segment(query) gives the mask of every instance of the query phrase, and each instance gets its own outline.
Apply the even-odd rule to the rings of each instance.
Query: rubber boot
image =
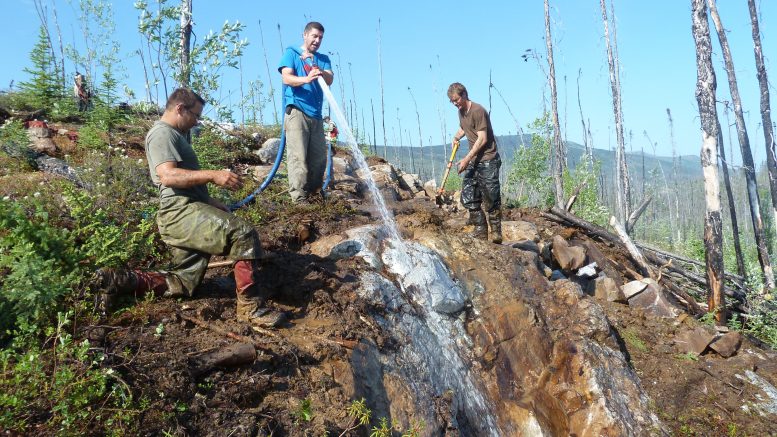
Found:
[[[263,328],[277,328],[285,322],[286,318],[285,313],[275,311],[264,306],[264,299],[258,296],[258,292],[255,277],[255,266],[253,260],[240,260],[235,263],[234,268],[234,274],[236,283],[237,305],[236,312],[238,320],[244,322]]]
[[[488,219],[491,231],[491,243],[502,244],[501,214],[501,210],[497,209],[488,213]]]
[[[474,229],[470,236],[477,239],[488,240],[488,232],[485,213],[482,210],[479,209],[475,210],[470,210],[469,213],[470,222],[474,225]]]
[[[104,315],[111,311],[114,304],[119,295],[133,295],[139,297],[143,296],[147,293],[151,292],[158,296],[164,295],[168,290],[167,277],[164,273],[151,271],[127,270],[108,268],[104,268],[98,270],[95,274],[94,285],[96,286],[98,293],[96,297],[96,308],[100,313]]]

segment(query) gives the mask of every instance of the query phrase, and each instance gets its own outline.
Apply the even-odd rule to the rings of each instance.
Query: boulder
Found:
[[[399,181],[400,187],[406,190],[410,191],[414,194],[419,192],[423,190],[418,174],[412,174],[404,173],[400,176]]]
[[[42,153],[50,156],[56,154],[57,148],[55,144],[51,138],[37,138],[31,141],[30,148],[34,151],[38,153]]]
[[[632,297],[643,291],[647,288],[647,284],[641,281],[633,281],[623,285],[622,289],[623,293],[627,299]]]
[[[438,189],[436,181],[432,179],[428,181],[423,184],[423,189],[427,196],[431,198],[435,197]]]
[[[652,313],[657,316],[667,318],[672,318],[677,317],[679,311],[665,296],[661,288],[656,282],[648,278],[640,280],[648,285],[640,292],[628,298],[628,302],[630,306],[641,308],[645,311]]]
[[[540,241],[539,235],[536,227],[534,224],[524,221],[502,221],[502,233],[504,241],[517,241],[528,240],[536,242]]]
[[[736,354],[740,347],[742,342],[742,338],[741,333],[734,331],[725,334],[710,344],[710,348],[712,349],[724,358],[728,358]]]
[[[502,244],[508,245],[513,248],[519,249],[521,250],[534,252],[538,254],[540,253],[540,249],[537,243],[531,240],[524,240],[515,242],[507,243]]]
[[[610,302],[626,303],[627,300],[623,293],[612,278],[602,276],[596,278],[588,284],[588,293],[593,295],[598,299]]]
[[[574,271],[583,266],[586,258],[585,249],[581,247],[575,247],[569,246],[567,242],[559,235],[553,237],[553,246],[551,250],[554,258],[564,272],[569,272]]]
[[[344,158],[335,155],[332,159],[333,172],[337,175],[344,175],[353,176],[354,172],[351,163]]]
[[[280,142],[281,142],[279,138],[270,138],[263,143],[260,149],[254,152],[260,158],[263,163],[270,164],[274,163],[280,146]]]
[[[675,337],[675,344],[681,353],[693,353],[697,355],[701,355],[714,339],[715,335],[703,327],[699,327],[693,330],[687,330],[683,331]]]

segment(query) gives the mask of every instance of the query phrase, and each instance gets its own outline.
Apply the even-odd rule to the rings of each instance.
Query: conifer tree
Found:
[[[32,65],[30,68],[24,68],[24,71],[30,75],[30,80],[26,82],[21,82],[19,86],[30,105],[37,109],[42,109],[49,111],[64,95],[62,87],[59,81],[59,70],[58,65],[52,54],[51,48],[44,28],[42,25],[39,30],[39,37],[30,54]]]

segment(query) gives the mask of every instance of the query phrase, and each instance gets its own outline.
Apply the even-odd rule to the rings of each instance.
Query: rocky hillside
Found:
[[[694,317],[699,308],[682,283],[663,273],[667,266],[653,263],[646,272],[613,235],[559,213],[512,209],[505,212],[503,245],[468,238],[465,213],[452,197],[441,208],[434,202],[434,189],[378,158],[369,159],[369,169],[359,169],[350,153],[338,151],[331,191],[325,204],[295,207],[279,199],[281,189],[260,196],[258,206],[272,214],[259,228],[265,253],[261,269],[262,285],[274,295],[270,304],[290,312],[290,322],[280,330],[255,330],[234,321],[234,285],[229,266],[214,266],[193,300],[142,299],[130,302],[102,322],[80,327],[76,335],[104,353],[104,362],[141,402],[137,431],[141,435],[425,435],[499,436],[702,435],[773,435],[777,433],[777,353],[736,332],[711,327]],[[403,242],[389,239],[363,182],[372,176],[396,219]],[[247,172],[262,177],[268,166],[247,167]]]

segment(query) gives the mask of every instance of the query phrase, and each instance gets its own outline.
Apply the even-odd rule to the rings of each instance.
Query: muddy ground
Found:
[[[108,354],[106,364],[115,368],[144,408],[140,421],[139,435],[213,435],[254,436],[339,435],[356,424],[347,411],[356,394],[348,358],[356,342],[367,341],[381,348],[390,348],[355,293],[362,261],[354,258],[332,262],[309,253],[311,241],[372,221],[367,214],[344,204],[333,209],[347,213],[331,216],[332,206],[289,207],[281,219],[272,220],[260,229],[266,254],[262,262],[261,279],[273,306],[288,311],[292,318],[283,329],[259,332],[234,321],[234,284],[228,268],[212,269],[193,300],[145,300],[129,302],[100,326],[85,328],[83,332]],[[679,326],[699,324],[691,316],[668,320],[645,315],[642,311],[621,304],[600,302],[623,341],[625,350],[653,403],[655,413],[674,435],[777,435],[777,426],[754,413],[745,413],[740,406],[755,395],[753,388],[735,377],[756,364],[742,354],[726,360],[712,353],[693,359],[679,354],[672,343]],[[434,207],[433,201],[415,201],[393,205],[405,236],[418,229],[459,232],[465,217],[463,212],[450,214]],[[202,368],[202,358],[240,342],[225,333],[251,338],[259,354],[252,362]],[[505,219],[519,219],[535,223],[544,239],[556,234],[586,240],[590,239],[582,233],[546,220],[533,210],[507,210]],[[607,257],[625,262],[627,255],[605,243],[594,242]],[[369,435],[368,428],[361,426],[346,435]],[[754,344],[746,341],[742,349],[758,350]],[[323,208],[328,208],[328,220],[320,220]]]

